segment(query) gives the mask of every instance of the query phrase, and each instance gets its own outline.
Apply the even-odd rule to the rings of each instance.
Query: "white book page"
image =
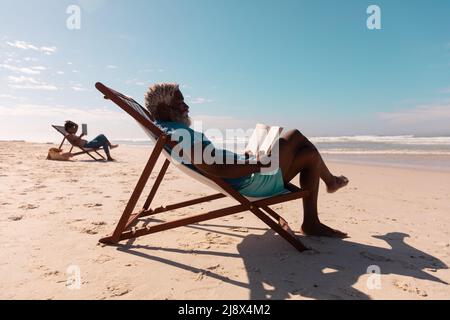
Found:
[[[263,142],[269,131],[270,127],[266,125],[258,123],[255,128],[252,135],[251,136],[245,150],[248,153],[255,156],[259,154],[260,147],[263,143]]]
[[[259,149],[259,153],[265,155],[269,153],[270,152],[273,145],[282,132],[283,128],[282,128],[278,126],[272,126],[274,127],[270,127],[270,129],[265,138],[263,142],[260,146]]]

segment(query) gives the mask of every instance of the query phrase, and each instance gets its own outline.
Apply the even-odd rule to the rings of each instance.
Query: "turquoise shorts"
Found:
[[[271,172],[265,173],[255,173],[250,176],[238,186],[233,187],[240,193],[245,196],[252,197],[266,197],[278,195],[283,193],[286,191],[283,178],[282,172],[283,171],[279,168]]]

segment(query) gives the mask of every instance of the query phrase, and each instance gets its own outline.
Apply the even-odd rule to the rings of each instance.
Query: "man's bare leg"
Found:
[[[320,222],[318,215],[317,203],[318,197],[320,176],[321,174],[321,163],[320,156],[317,152],[315,156],[312,157],[312,162],[304,169],[300,173],[300,184],[303,190],[309,190],[309,196],[304,198],[303,200],[304,220],[302,226],[302,231],[305,235],[320,236],[342,238],[347,237],[347,234],[329,227]]]
[[[304,220],[302,226],[302,230],[304,234],[309,235],[344,238],[347,235],[344,233],[333,229],[321,223],[318,216],[317,204],[322,162],[320,156],[316,148],[306,147],[299,150],[295,150],[292,144],[281,138],[278,145],[279,159],[279,164],[282,171],[285,184],[289,182],[300,173],[300,183],[302,188],[311,192],[308,197],[303,198],[303,202]]]
[[[291,145],[293,149],[298,150],[305,148],[313,148],[319,153],[319,157],[321,162],[320,171],[320,178],[323,180],[327,187],[327,192],[331,193],[335,192],[341,188],[346,186],[350,182],[347,178],[343,176],[334,176],[330,171],[326,165],[322,157],[313,143],[308,140],[300,131],[296,130],[290,130],[282,135],[282,138],[287,141],[287,143]]]

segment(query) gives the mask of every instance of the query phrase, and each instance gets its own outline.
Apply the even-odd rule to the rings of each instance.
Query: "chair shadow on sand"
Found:
[[[447,283],[423,270],[428,269],[435,270],[448,268],[442,261],[405,243],[403,239],[409,235],[397,232],[373,237],[386,241],[391,248],[385,248],[362,244],[344,240],[315,238],[313,245],[315,249],[306,254],[299,255],[278,244],[278,250],[267,245],[274,236],[273,232],[268,231],[261,237],[249,235],[238,246],[238,250],[243,257],[248,274],[251,293],[250,299],[284,299],[289,298],[289,294],[318,299],[371,299],[367,294],[352,287],[362,275],[367,275],[369,266],[376,266],[381,274],[392,274],[412,277],[418,279],[428,280],[445,284]],[[263,284],[272,287],[269,289],[265,288]]]
[[[360,277],[368,274],[368,266],[378,266],[381,275],[392,274],[437,282],[447,286],[446,282],[428,273],[442,269],[448,269],[447,265],[437,258],[432,256],[405,243],[404,239],[410,236],[404,233],[395,232],[373,237],[387,242],[390,248],[386,248],[352,242],[347,239],[343,240],[312,237],[301,239],[314,249],[301,254],[283,241],[272,231],[268,230],[262,235],[248,235],[244,236],[217,230],[216,227],[233,228],[233,226],[225,226],[202,224],[189,226],[193,228],[242,238],[242,242],[237,245],[238,254],[219,252],[208,250],[186,250],[175,248],[166,248],[141,245],[134,245],[132,241],[124,245],[118,245],[118,250],[187,270],[197,274],[201,272],[210,277],[235,285],[250,289],[249,299],[286,299],[296,295],[303,297],[317,299],[356,299],[367,300],[371,297],[363,292],[352,287]],[[194,267],[146,253],[139,249],[173,252],[183,254],[211,255],[236,258],[242,259],[248,276],[248,282],[243,282],[226,277],[208,270]],[[213,231],[208,226],[215,227]],[[383,286],[383,276],[380,282]]]

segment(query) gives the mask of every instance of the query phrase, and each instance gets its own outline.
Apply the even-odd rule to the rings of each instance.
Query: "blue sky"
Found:
[[[450,135],[450,2],[445,0],[419,1],[371,1],[357,0],[335,1],[179,0],[136,0],[132,1],[106,0],[42,0],[38,2],[0,0],[0,139],[55,140],[48,124],[62,122],[67,119],[89,123],[91,133],[102,131],[115,139],[144,137],[139,128],[116,107],[103,99],[94,88],[95,81],[100,81],[141,101],[148,86],[155,82],[179,82],[191,108],[192,118],[204,121],[205,127],[234,128],[251,128],[258,122],[299,129],[309,136],[369,134],[392,135],[397,134]],[[374,3],[381,8],[382,30],[368,30],[366,8]],[[73,4],[81,7],[81,30],[70,30],[66,27],[67,7]]]

